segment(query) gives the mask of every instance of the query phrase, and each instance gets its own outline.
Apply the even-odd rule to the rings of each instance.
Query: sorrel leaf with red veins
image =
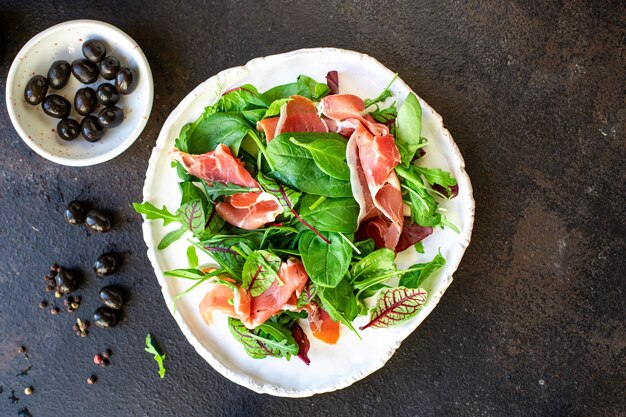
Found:
[[[242,287],[249,292],[254,298],[260,295],[270,287],[275,280],[279,278],[277,274],[281,264],[281,259],[277,256],[266,250],[259,250],[251,253],[247,258],[243,266],[242,273]]]
[[[386,328],[405,321],[416,316],[423,306],[427,298],[427,292],[421,288],[413,289],[402,287],[383,289],[379,294],[375,308],[371,311],[370,322],[360,328],[362,330],[370,327],[379,328]]]
[[[281,184],[269,177],[261,173],[258,173],[257,180],[263,189],[277,198],[283,209],[283,215],[287,217],[292,217],[296,214],[294,208],[300,199],[302,193]]]
[[[256,249],[257,246],[250,240],[244,237],[215,236],[215,237],[199,242],[196,246],[211,257],[223,268],[228,271],[231,276],[239,282],[241,281],[241,275],[245,259],[240,253],[233,249],[233,247],[239,247],[243,244],[252,249]]]
[[[317,286],[309,279],[306,283],[297,301],[296,307],[301,308],[311,303],[313,300],[317,293]]]
[[[205,230],[205,213],[201,199],[194,199],[182,205],[177,212],[178,220],[184,225],[195,235],[199,236]]]

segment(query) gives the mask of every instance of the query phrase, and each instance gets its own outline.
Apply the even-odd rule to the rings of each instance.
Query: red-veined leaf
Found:
[[[375,308],[371,311],[370,322],[359,329],[363,330],[369,327],[380,328],[384,328],[392,326],[407,320],[417,315],[426,301],[427,296],[427,292],[421,288],[413,289],[402,287],[384,289],[380,293]]]
[[[308,304],[312,302],[317,292],[317,288],[315,284],[309,279],[306,283],[301,293],[298,298],[297,303],[297,308],[301,308]]]
[[[242,285],[253,297],[257,297],[267,290],[278,277],[277,274],[281,264],[281,259],[277,256],[265,250],[259,250],[252,253],[248,256],[243,266],[242,273]]]
[[[177,212],[178,219],[184,225],[195,235],[199,235],[205,230],[205,212],[200,199],[193,199],[181,206]]]

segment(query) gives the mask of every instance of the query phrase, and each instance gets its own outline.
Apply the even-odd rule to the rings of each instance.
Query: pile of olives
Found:
[[[97,142],[104,136],[104,129],[117,127],[123,122],[124,116],[122,109],[116,105],[120,99],[120,95],[127,95],[133,92],[137,84],[137,75],[134,69],[122,66],[118,58],[106,55],[106,48],[102,41],[91,39],[83,43],[82,50],[85,59],[76,59],[71,64],[63,60],[53,62],[46,76],[38,75],[33,76],[26,85],[24,92],[25,101],[29,104],[35,106],[41,104],[43,111],[49,116],[61,119],[57,126],[57,133],[60,138],[67,141],[75,140],[80,133],[88,142]],[[75,94],[74,101],[74,108],[79,115],[84,116],[80,124],[76,119],[70,118],[71,104],[67,99],[57,94],[47,94],[49,88],[56,90],[63,88],[69,81],[70,74],[86,85],[95,83],[101,75],[106,80],[115,80],[114,83],[101,83],[95,90],[91,87],[80,88]],[[96,116],[92,115],[98,103],[105,107]]]
[[[124,297],[121,289],[112,285],[108,285],[100,289],[99,296],[99,300],[103,306],[96,309],[93,318],[96,325],[102,328],[108,328],[115,327],[119,320],[121,310],[124,304]],[[93,268],[97,275],[102,276],[112,275],[117,269],[119,261],[117,255],[112,253],[105,253],[99,257],[95,263]]]
[[[105,233],[110,231],[113,227],[113,223],[109,216],[105,212],[95,209],[88,210],[88,205],[82,201],[73,200],[68,205],[64,213],[66,222],[73,225],[78,224],[85,224],[90,229],[97,232]]]

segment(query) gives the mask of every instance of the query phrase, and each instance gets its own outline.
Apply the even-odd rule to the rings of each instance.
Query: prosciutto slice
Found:
[[[262,131],[265,133],[267,144],[276,136],[276,129],[279,119],[278,115],[277,117],[271,117],[258,121],[256,126],[258,131]]]
[[[302,262],[295,258],[289,258],[287,262],[283,262],[278,272],[279,277],[284,285],[279,285],[278,281],[274,281],[270,287],[257,297],[252,297],[248,291],[240,286],[236,287],[235,291],[223,285],[212,284],[199,306],[201,315],[208,325],[213,311],[219,311],[229,316],[238,318],[246,327],[253,329],[266,321],[281,310],[293,294],[300,294],[308,278]]]
[[[202,179],[210,185],[215,181],[253,188],[261,188],[258,184],[238,159],[234,157],[227,146],[221,144],[213,151],[198,155],[193,155],[176,150],[174,152],[174,158],[181,162],[189,174]],[[226,197],[224,201],[216,204],[216,210],[228,223],[244,229],[251,230],[259,228],[267,223],[275,220],[277,216],[283,212],[282,207],[276,197],[266,192],[250,192],[236,194]]]
[[[330,130],[341,134],[341,132],[351,128],[356,128],[355,123],[349,119],[356,119],[367,127],[370,132],[376,136],[384,136],[390,134],[387,126],[376,122],[371,115],[365,113],[366,108],[364,102],[360,97],[349,94],[336,94],[327,96],[321,101],[321,112],[328,118],[342,123],[332,125],[333,129],[329,126]],[[350,124],[345,126],[346,120]]]
[[[264,131],[268,144],[274,137],[286,132],[328,132],[328,127],[320,118],[314,102],[305,97],[295,95],[290,97],[291,100],[282,105],[280,111],[280,116],[268,118],[257,122],[257,130]]]

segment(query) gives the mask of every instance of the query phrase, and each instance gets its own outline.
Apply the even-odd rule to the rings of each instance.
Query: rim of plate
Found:
[[[22,140],[31,149],[39,155],[55,163],[68,166],[87,166],[99,164],[112,159],[121,154],[135,142],[145,127],[147,123],[152,110],[154,91],[153,77],[149,63],[141,47],[137,47],[133,53],[137,53],[137,58],[138,69],[147,80],[148,90],[147,95],[148,111],[145,118],[141,118],[126,140],[108,152],[81,159],[68,158],[49,152],[32,141],[28,140],[28,136],[18,120],[16,111],[10,102],[11,91],[13,87],[15,77],[20,60],[20,56],[24,55],[39,42],[53,33],[79,25],[91,25],[95,28],[102,28],[114,31],[130,43],[138,46],[137,42],[122,30],[111,24],[101,21],[86,19],[80,19],[59,23],[39,33],[30,39],[20,50],[12,62],[7,79],[5,95],[7,108],[12,124]]]
[[[463,240],[460,245],[461,255],[453,266],[448,264],[440,280],[444,281],[442,291],[434,296],[424,309],[429,309],[421,320],[416,320],[402,336],[400,341],[386,353],[384,357],[357,375],[332,386],[319,389],[299,390],[287,389],[277,384],[263,383],[247,375],[235,371],[222,364],[196,337],[181,315],[174,311],[172,303],[166,303],[168,308],[182,332],[201,357],[222,375],[235,383],[246,387],[258,393],[284,397],[300,398],[334,391],[345,388],[362,379],[383,367],[400,346],[403,340],[411,334],[432,311],[452,281],[452,274],[456,271],[471,238],[475,214],[475,201],[473,197],[473,189],[461,153],[448,130],[443,126],[443,119],[438,113],[416,94],[421,104],[429,109],[435,117],[445,140],[450,145],[455,157],[460,164],[459,168],[460,176],[457,180],[463,183],[469,194],[469,220],[467,230],[460,236]],[[206,80],[194,88],[177,106],[169,115],[162,128],[150,158],[143,190],[144,202],[149,194],[153,175],[160,153],[166,151],[164,145],[168,138],[167,134],[175,123],[175,120],[206,86],[219,81],[232,72],[249,72],[257,65],[269,60],[292,58],[299,55],[327,53],[331,52],[352,55],[370,63],[389,73],[391,78],[394,73],[373,57],[354,51],[330,47],[320,47],[318,48],[308,48],[252,59],[242,66],[234,67],[224,70]],[[150,236],[150,223],[145,219],[142,226],[144,240],[148,247],[147,254],[158,280],[165,300],[170,300],[174,297],[170,292],[164,276],[156,258],[156,245]],[[398,77],[395,82],[399,82],[411,92],[414,91]]]

